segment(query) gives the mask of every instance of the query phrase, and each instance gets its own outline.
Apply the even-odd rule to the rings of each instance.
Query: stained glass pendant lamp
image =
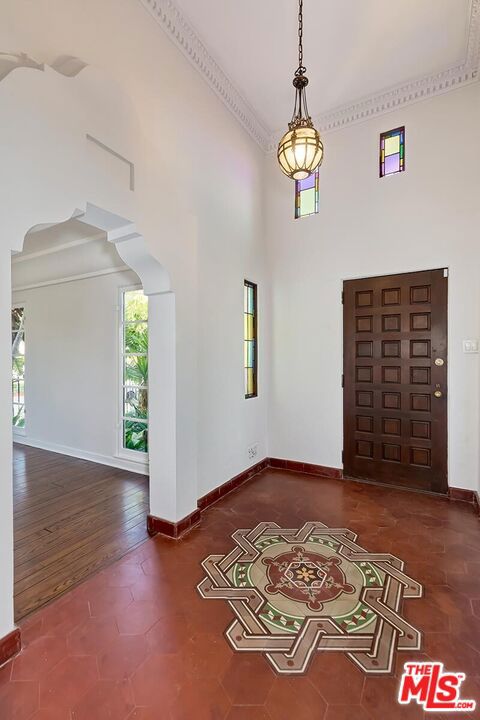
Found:
[[[296,180],[302,180],[310,176],[322,162],[324,153],[323,146],[319,133],[314,127],[312,120],[308,112],[306,97],[306,87],[308,83],[308,79],[305,74],[307,69],[303,66],[303,0],[299,0],[299,28],[298,32],[299,42],[299,64],[294,77],[293,84],[295,88],[295,104],[292,119],[289,123],[289,129],[280,141],[277,153],[278,161],[283,172],[290,178]]]

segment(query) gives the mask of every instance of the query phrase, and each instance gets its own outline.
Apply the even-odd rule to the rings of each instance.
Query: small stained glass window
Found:
[[[245,280],[244,285],[244,370],[245,398],[251,398],[257,396],[257,287],[255,284]]]
[[[389,175],[401,172],[405,170],[405,127],[400,127],[380,134],[380,178]]]
[[[306,179],[295,181],[295,218],[305,217],[319,212],[319,168]]]

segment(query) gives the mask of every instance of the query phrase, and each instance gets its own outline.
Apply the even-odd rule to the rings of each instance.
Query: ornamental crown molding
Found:
[[[346,127],[415,103],[478,81],[480,77],[480,0],[472,0],[465,58],[463,63],[424,77],[386,89],[327,112],[314,118],[316,126],[324,133]],[[172,0],[139,0],[186,58],[195,68],[249,134],[264,151],[271,152],[276,150],[279,139],[283,134],[286,128],[270,133],[262,124],[252,108],[218,64],[181,11]]]
[[[480,76],[480,0],[471,0],[471,8],[465,59],[464,63],[452,67],[438,73],[431,74],[415,80],[392,87],[315,117],[314,121],[320,132],[325,133],[350,125],[362,122],[374,117],[388,113],[400,108],[450,91],[479,80]],[[277,131],[271,135],[267,151],[271,152],[275,151],[282,131]]]
[[[147,9],[167,35],[187,59],[195,68],[250,135],[262,149],[267,150],[269,142],[269,133],[256,116],[254,111],[233,84],[212,56],[185,17],[172,0],[140,0],[141,4]]]

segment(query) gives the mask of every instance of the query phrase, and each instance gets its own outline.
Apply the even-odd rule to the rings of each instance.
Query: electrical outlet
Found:
[[[248,458],[249,460],[253,460],[257,457],[258,453],[258,443],[255,443],[247,448],[247,452]]]
[[[477,339],[473,340],[463,340],[463,352],[466,353],[478,353],[479,351],[479,341],[480,340]]]

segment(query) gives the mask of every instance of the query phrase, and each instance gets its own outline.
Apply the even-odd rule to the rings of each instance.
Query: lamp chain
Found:
[[[319,134],[315,127],[308,111],[306,96],[306,89],[309,81],[306,75],[306,69],[303,65],[303,0],[298,0],[298,56],[299,64],[293,79],[293,85],[295,89],[295,100],[292,118],[288,125],[288,130],[280,141],[277,152],[277,158],[281,168],[285,175],[294,180],[303,180],[310,176],[323,161],[323,144]]]
[[[299,25],[298,32],[299,44],[298,48],[299,52],[299,64],[297,72],[299,74],[305,74],[305,69],[303,65],[303,0],[299,0],[299,8],[298,19]]]

